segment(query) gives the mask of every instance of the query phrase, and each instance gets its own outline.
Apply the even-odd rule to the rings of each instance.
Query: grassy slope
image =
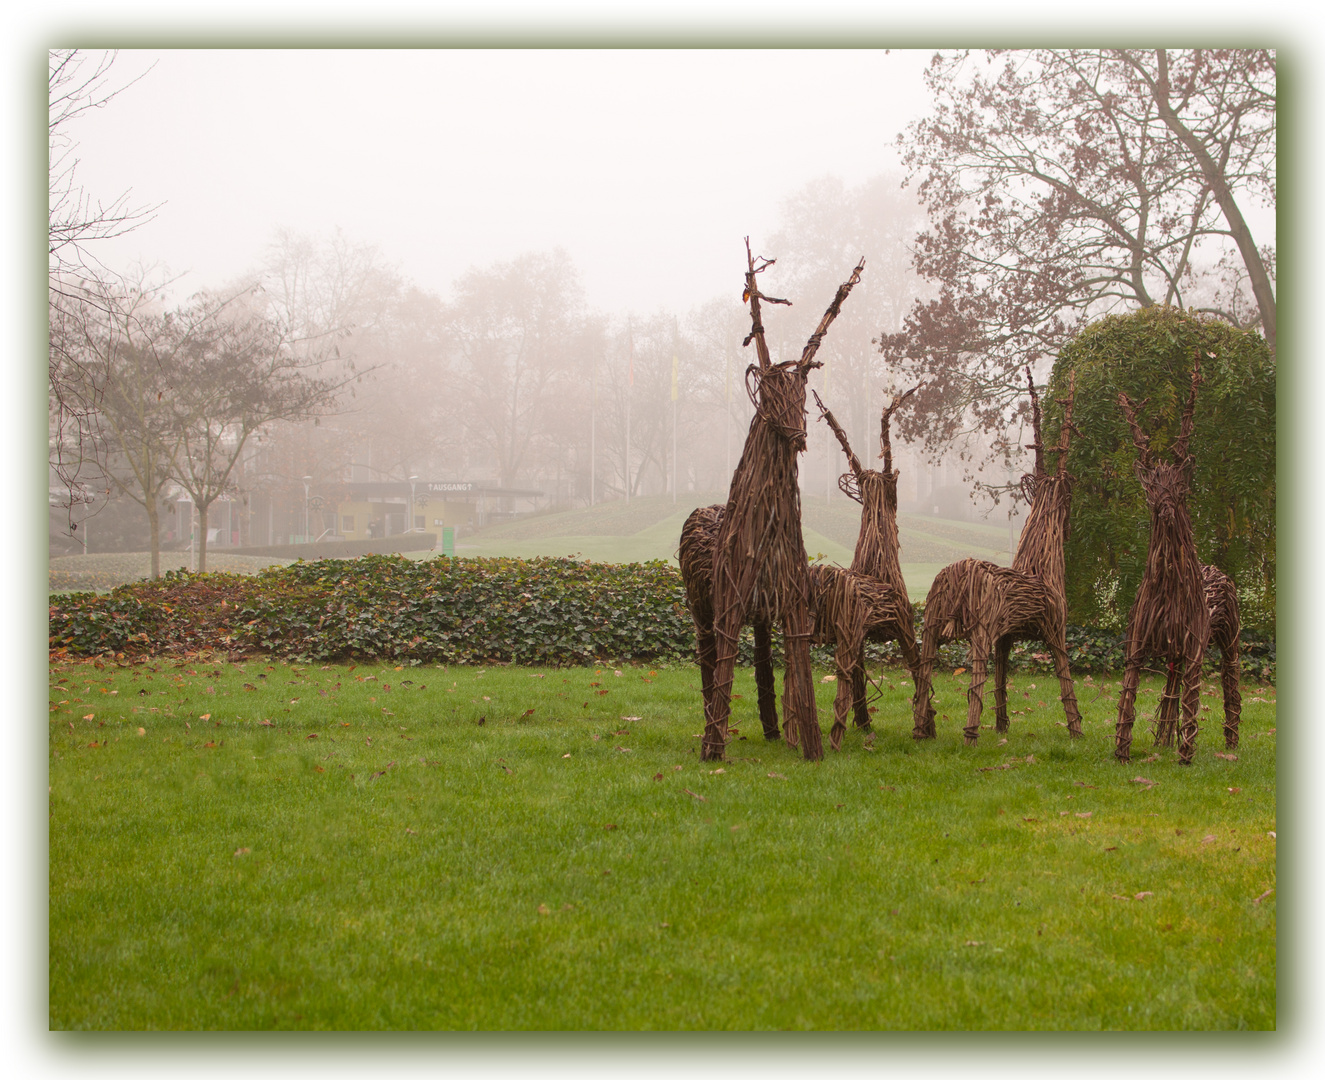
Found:
[[[663,558],[674,562],[682,524],[695,506],[721,502],[725,495],[713,493],[679,500],[674,504],[669,497],[653,497],[603,504],[585,510],[548,514],[495,526],[462,539],[457,546],[456,555],[497,555],[529,558],[540,555],[576,555],[598,561],[621,562]],[[904,575],[913,598],[923,597],[939,568],[970,555],[1007,565],[1009,561],[1006,527],[948,521],[906,514],[899,519]],[[822,497],[808,496],[803,501],[802,527],[807,553],[845,566],[850,564],[860,521],[860,506],[840,496],[827,503]]]
[[[1018,678],[1012,731],[1004,744],[991,729],[973,749],[960,745],[965,683],[939,679],[940,738],[918,745],[909,738],[908,682],[887,671],[872,750],[857,732],[818,765],[757,737],[751,672],[738,671],[733,720],[746,734],[721,765],[697,761],[702,716],[695,668],[606,670],[315,668],[253,662],[243,665],[63,665],[52,670],[50,733],[50,1023],[53,1028],[1274,1028],[1276,1011],[1274,690],[1248,686],[1238,760],[1222,760],[1215,722],[1204,725],[1193,767],[1142,746],[1128,767],[1109,758],[1116,683],[1079,683],[1087,737],[1069,743],[1048,682]],[[827,721],[833,684],[818,683],[821,718]],[[1152,714],[1159,684],[1148,680],[1141,706]]]
[[[658,496],[606,503],[582,510],[544,514],[494,526],[461,539],[455,550],[458,556],[577,556],[600,562],[627,562],[663,559],[674,563],[683,522],[695,506],[723,501],[725,494],[715,493],[677,500]],[[947,564],[969,555],[1007,565],[1007,528],[903,514],[899,519],[904,577],[913,600],[923,598],[935,574]],[[821,496],[808,496],[803,503],[803,534],[808,554],[842,565],[850,565],[860,521],[860,506],[840,496],[827,503]],[[102,555],[57,557],[50,560],[51,589],[105,588],[146,577],[150,566],[146,552]],[[229,555],[217,550],[208,554],[209,569],[245,573],[288,560]],[[188,553],[162,553],[162,570],[188,567]],[[412,558],[435,558],[434,552],[411,553]]]

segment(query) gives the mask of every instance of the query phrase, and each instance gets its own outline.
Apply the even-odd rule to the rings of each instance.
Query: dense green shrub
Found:
[[[171,571],[158,580],[121,586],[108,594],[80,593],[57,597],[50,607],[50,649],[64,655],[187,653],[219,649],[237,656],[260,653],[311,661],[388,659],[404,663],[468,663],[511,662],[534,665],[567,665],[607,661],[684,662],[694,657],[694,633],[679,572],[668,563],[598,564],[564,558],[442,558],[420,562],[397,556],[373,556],[354,560],[320,560],[268,568],[252,575]],[[1121,637],[1108,632],[1072,627],[1067,642],[1075,671],[1108,671],[1121,667]],[[1038,642],[1014,647],[1012,670],[1052,671],[1047,653]],[[953,643],[940,650],[940,666],[950,669],[970,663],[965,643]],[[869,645],[872,661],[901,664],[896,645]],[[1261,677],[1273,678],[1273,640],[1258,645]],[[740,663],[752,662],[752,638],[747,630],[740,643]],[[832,647],[815,647],[816,663],[832,664]],[[918,634],[924,605],[917,605]],[[775,632],[775,658],[782,654]]]
[[[1202,379],[1189,448],[1196,462],[1188,501],[1199,558],[1224,570],[1237,583],[1243,624],[1273,636],[1275,621],[1276,547],[1276,361],[1260,334],[1240,330],[1218,319],[1158,305],[1128,314],[1107,316],[1085,327],[1058,355],[1044,403],[1047,440],[1056,441],[1071,375],[1076,377],[1074,429],[1066,468],[1076,478],[1066,550],[1069,618],[1122,628],[1142,577],[1148,550],[1150,514],[1132,466],[1137,456],[1129,427],[1117,403],[1120,390],[1137,402],[1154,453],[1168,454],[1189,394],[1193,359],[1200,350]]]

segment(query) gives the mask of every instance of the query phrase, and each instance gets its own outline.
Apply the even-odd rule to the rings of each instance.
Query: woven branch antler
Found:
[[[890,427],[891,417],[904,401],[922,387],[922,383],[902,393],[894,396],[888,407],[884,409],[881,417],[880,450],[879,456],[884,462],[884,473],[892,474],[892,454],[890,436]]]
[[[1047,474],[1045,466],[1041,423],[1042,417],[1037,394],[1036,393],[1031,369],[1028,365],[1025,370],[1027,377],[1032,409],[1033,442],[1027,446],[1035,451],[1035,466],[1034,473],[1037,478]]]
[[[801,370],[807,371],[813,368],[823,366],[820,362],[813,360],[830,325],[840,312],[842,304],[853,287],[859,281],[866,261],[862,256],[848,280],[841,285],[816,329],[807,342],[798,365]]]
[[[1059,400],[1064,407],[1064,415],[1058,445],[1052,449],[1059,454],[1058,458],[1056,472],[1059,477],[1066,477],[1066,464],[1071,435],[1075,429],[1072,422],[1075,394],[1075,370],[1070,374],[1069,393],[1066,401]]]
[[[821,413],[820,419],[825,420],[841,445],[848,460],[852,473],[858,481],[864,471],[862,464],[851,449],[847,435],[828,408],[824,405],[816,390],[810,390]],[[859,495],[852,495],[859,502]]]
[[[1172,449],[1174,462],[1181,466],[1188,462],[1188,443],[1193,430],[1194,414],[1198,391],[1201,382],[1200,371],[1200,353],[1198,348],[1192,369],[1190,394],[1182,417],[1179,436]]]
[[[1134,403],[1125,392],[1120,392],[1118,400],[1119,407],[1123,412],[1131,431],[1134,444],[1138,452],[1138,464],[1143,468],[1148,468],[1153,464],[1149,447],[1149,437],[1140,424],[1138,418],[1138,412],[1145,407],[1149,400],[1147,397],[1138,403]]]
[[[760,369],[767,369],[772,366],[771,358],[765,341],[765,333],[761,318],[760,301],[791,306],[791,301],[764,295],[758,289],[755,277],[777,261],[759,256],[758,266],[751,252],[748,235],[745,239],[748,268],[746,274],[746,285],[743,299],[750,302],[752,325],[751,333],[743,340],[743,348],[755,340]]]

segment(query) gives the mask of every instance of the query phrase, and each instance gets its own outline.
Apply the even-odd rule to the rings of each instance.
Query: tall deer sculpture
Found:
[[[866,677],[863,650],[865,642],[897,641],[905,664],[914,681],[918,677],[919,659],[914,630],[914,615],[900,567],[900,547],[897,520],[897,480],[900,472],[892,468],[890,425],[892,415],[916,388],[895,396],[882,412],[879,457],[883,459],[883,471],[865,469],[851,448],[845,432],[814,391],[814,397],[822,417],[843,447],[850,470],[838,479],[842,492],[862,505],[861,522],[851,566],[847,569],[818,563],[810,568],[816,603],[816,642],[836,644],[837,691],[835,699],[835,720],[830,736],[830,745],[837,750],[845,731],[847,713],[853,709],[856,726],[864,731],[870,728],[865,688]]]
[[[767,633],[775,620],[782,625],[786,658],[784,689],[785,737],[789,744],[800,745],[805,760],[820,760],[823,755],[809,655],[814,623],[808,563],[801,532],[798,456],[806,448],[805,401],[807,375],[821,364],[814,359],[827,331],[864,267],[863,258],[839,289],[797,361],[773,364],[765,341],[760,302],[789,303],[760,293],[757,278],[774,261],[753,258],[747,237],[746,298],[750,304],[752,328],[744,344],[755,343],[759,364],[747,367],[746,384],[755,409],[741,458],[732,477],[729,497],[712,538],[708,612],[691,607],[696,619],[699,657],[712,656],[712,677],[705,689],[706,721],[701,753],[705,761],[724,757],[739,630],[752,622],[767,661]],[[772,678],[768,667],[768,711],[761,691],[761,711],[766,737],[776,737],[776,710],[771,706]],[[695,551],[682,530],[682,569],[694,562]],[[700,621],[711,614],[711,636]]]
[[[1224,695],[1226,748],[1237,747],[1241,700],[1239,689],[1239,618],[1234,585],[1219,569],[1199,563],[1187,500],[1194,461],[1188,451],[1200,378],[1199,353],[1191,375],[1191,388],[1177,437],[1165,461],[1150,452],[1150,438],[1139,424],[1138,413],[1145,403],[1134,404],[1125,393],[1119,393],[1119,405],[1127,420],[1138,455],[1134,468],[1144,490],[1152,528],[1142,582],[1129,614],[1123,679],[1115,737],[1115,757],[1123,763],[1129,760],[1141,663],[1148,657],[1160,657],[1169,663],[1155,745],[1172,745],[1176,727],[1180,764],[1191,764],[1198,727],[1202,660],[1211,641],[1222,649],[1221,679]]]
[[[1043,640],[1053,657],[1070,736],[1081,736],[1081,721],[1066,653],[1066,602],[1064,549],[1070,509],[1071,479],[1066,469],[1075,386],[1072,378],[1058,445],[1049,449],[1058,453],[1056,471],[1048,473],[1041,431],[1041,411],[1028,368],[1035,450],[1035,473],[1023,477],[1022,488],[1032,503],[1011,568],[969,558],[945,567],[935,579],[926,601],[918,679],[913,703],[914,739],[936,736],[932,700],[932,672],[941,644],[956,640],[970,640],[971,665],[965,743],[977,742],[989,654],[994,653],[996,730],[1008,731],[1007,668],[1012,643],[1022,640]]]

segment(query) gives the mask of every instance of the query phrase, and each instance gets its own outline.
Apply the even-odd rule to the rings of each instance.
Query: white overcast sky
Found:
[[[446,295],[461,272],[530,251],[563,246],[580,272],[591,305],[610,311],[688,308],[741,285],[744,234],[756,245],[776,227],[780,202],[809,180],[832,174],[851,184],[899,167],[895,137],[927,105],[920,74],[931,50],[462,50],[122,50],[112,71],[121,83],[143,75],[104,108],[69,126],[78,145],[80,183],[103,200],[131,188],[133,204],[163,204],[154,221],[95,248],[104,263],[117,271],[138,260],[186,273],[188,286],[214,286],[256,264],[278,227],[323,237],[338,228],[351,240],[371,243],[418,286]]]

